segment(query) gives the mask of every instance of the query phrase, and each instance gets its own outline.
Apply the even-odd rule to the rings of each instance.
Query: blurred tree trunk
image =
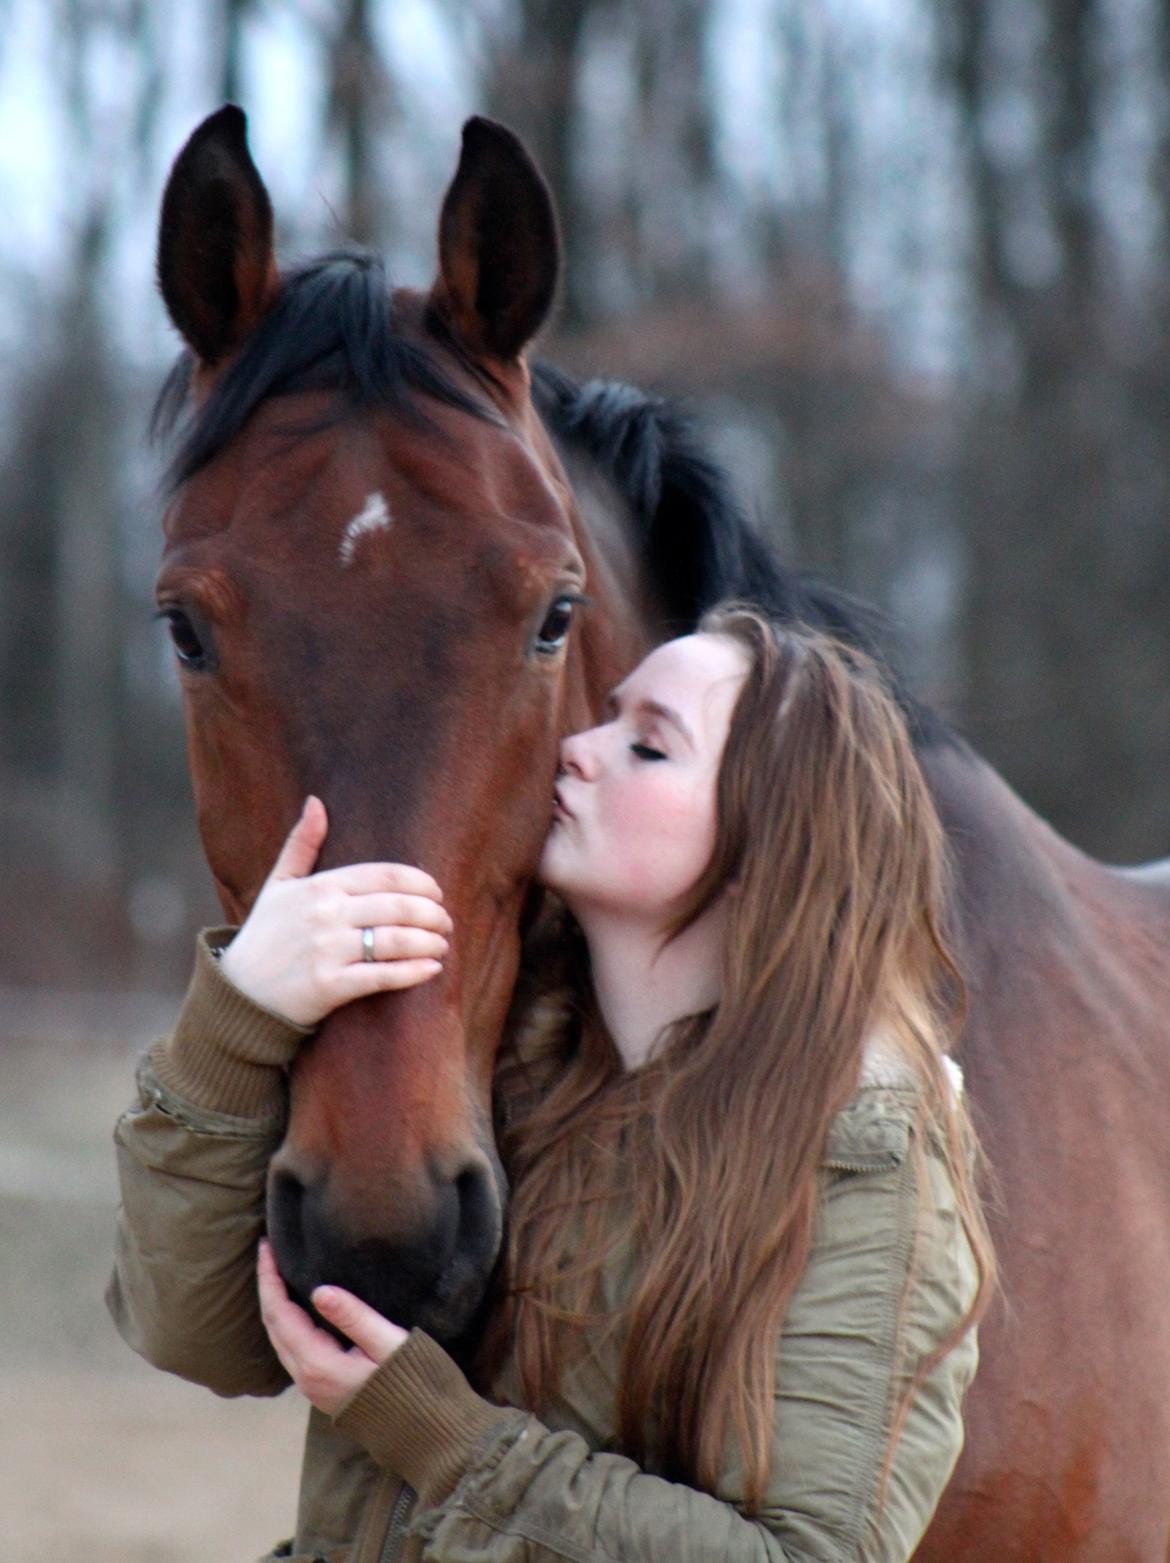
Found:
[[[0,673],[7,697],[0,706],[0,757],[10,771],[44,786],[55,774],[57,730],[55,703],[58,651],[53,603],[57,563],[54,517],[54,443],[60,423],[59,384],[42,367],[24,366],[17,378],[11,403],[16,416],[10,454],[0,477],[6,499],[0,591]]]
[[[990,150],[991,116],[988,87],[995,74],[995,63],[989,59],[991,5],[972,0],[951,0],[944,28],[950,44],[943,47],[942,69],[952,80],[958,111],[958,129],[966,177],[975,256],[975,286],[982,314],[1004,310],[1009,317],[1019,312],[1016,286],[1007,259],[1005,223],[1007,201],[1002,179]]]
[[[244,79],[244,24],[254,7],[254,0],[221,0],[218,8],[219,56],[219,93],[223,101],[243,105],[245,96]]]
[[[117,501],[114,489],[115,398],[95,293],[104,244],[103,223],[93,221],[80,248],[72,299],[65,318],[69,321],[59,375],[71,403],[71,417],[61,423],[56,452],[58,560],[57,597],[58,689],[58,746],[62,774],[70,790],[89,791],[100,812],[113,812],[116,738],[121,725],[118,707],[120,631],[116,529]]]
[[[1161,112],[1157,117],[1148,181],[1149,196],[1157,212],[1157,244],[1160,261],[1152,281],[1152,297],[1148,303],[1148,319],[1154,339],[1162,347],[1158,355],[1151,354],[1145,381],[1141,388],[1144,402],[1165,408],[1170,406],[1170,251],[1170,5],[1164,0],[1145,0],[1152,14],[1153,55],[1157,79],[1163,95]]]
[[[384,192],[377,152],[393,111],[392,93],[373,26],[371,0],[345,0],[335,32],[327,46],[328,93],[327,130],[340,142],[345,186],[345,208],[341,215],[345,233],[360,244],[376,246],[384,230]]]
[[[632,229],[638,248],[634,266],[646,298],[661,302],[684,299],[700,303],[712,294],[711,245],[721,241],[715,147],[716,132],[706,54],[712,7],[710,0],[660,0],[638,8],[635,66],[637,86],[636,154],[629,162]]]
[[[1044,162],[1061,259],[1061,296],[1072,326],[1091,332],[1099,302],[1094,291],[1099,230],[1091,183],[1091,165],[1095,112],[1092,54],[1094,25],[1099,22],[1095,0],[1047,0],[1048,41],[1051,104],[1046,131],[1047,152]]]

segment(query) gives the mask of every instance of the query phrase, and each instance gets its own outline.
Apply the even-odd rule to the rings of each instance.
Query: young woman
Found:
[[[250,1387],[270,1391],[290,1378],[315,1405],[295,1555],[306,1558],[553,1559],[909,1559],[935,1508],[962,1445],[961,1402],[976,1361],[973,1327],[992,1286],[993,1263],[972,1180],[973,1139],[945,1055],[957,978],[939,935],[946,876],[942,833],[898,710],[864,656],[734,608],[707,616],[699,632],[656,649],[615,691],[602,725],[566,741],[540,877],[568,909],[556,950],[535,961],[497,1072],[502,1152],[512,1185],[507,1247],[475,1389],[441,1348],[332,1286],[316,1290],[313,1305],[353,1346],[347,1351],[288,1299],[267,1247],[259,1249],[259,1295],[273,1360],[242,1290],[243,1234],[257,1232],[276,1110],[244,1151],[223,1144],[256,1116],[257,1071],[275,1073],[313,1023],[368,984],[402,988],[435,976],[451,930],[438,887],[419,871],[394,867],[396,899],[370,893],[368,866],[329,872],[336,905],[324,956],[308,961],[311,870],[327,826],[321,804],[311,800],[246,923],[216,964],[205,956],[175,1038],[147,1063],[140,1110],[121,1124],[125,1213],[112,1304],[124,1334],[156,1360],[180,1356],[181,1317],[199,1293],[225,1316],[223,1346]],[[234,1241],[184,1259],[181,1296],[162,1327],[174,1237],[152,1213],[168,1176]],[[363,961],[361,927],[377,927],[381,961]]]

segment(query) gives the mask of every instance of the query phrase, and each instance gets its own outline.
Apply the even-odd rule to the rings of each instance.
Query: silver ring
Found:
[[[364,961],[371,962],[375,960],[374,939],[375,931],[373,927],[365,927],[361,931],[362,957]]]

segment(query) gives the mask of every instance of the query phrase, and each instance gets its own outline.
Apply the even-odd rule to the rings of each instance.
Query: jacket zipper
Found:
[[[405,1518],[415,1495],[412,1488],[404,1482],[393,1506],[383,1546],[379,1555],[378,1563],[395,1563],[405,1534]]]

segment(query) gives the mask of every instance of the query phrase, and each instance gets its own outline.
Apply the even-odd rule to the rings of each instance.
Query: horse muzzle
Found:
[[[321,1322],[308,1301],[314,1288],[324,1283],[344,1287],[403,1328],[420,1327],[445,1344],[464,1336],[484,1298],[500,1247],[505,1200],[502,1174],[494,1157],[481,1153],[468,1158],[452,1176],[433,1170],[405,1194],[384,1190],[378,1202],[378,1230],[356,1231],[352,1214],[344,1210],[329,1173],[314,1173],[284,1149],[273,1158],[268,1178],[268,1231],[279,1269],[291,1296]]]

